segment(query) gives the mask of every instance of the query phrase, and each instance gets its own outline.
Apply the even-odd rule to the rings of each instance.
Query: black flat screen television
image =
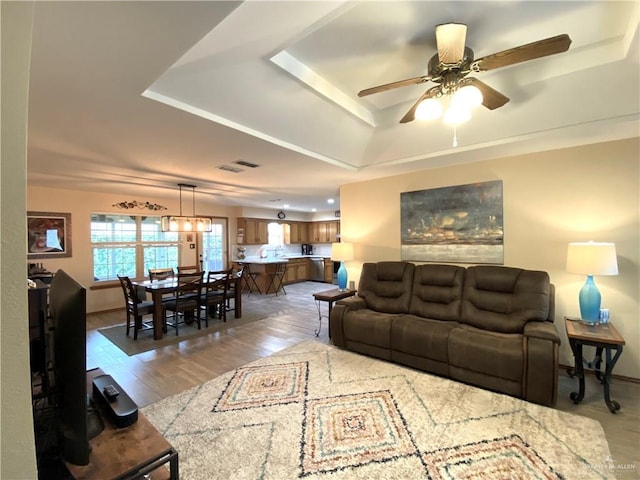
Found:
[[[90,448],[89,440],[99,433],[104,426],[97,412],[89,408],[90,399],[87,392],[86,361],[86,289],[61,269],[57,271],[51,283],[49,295],[49,310],[51,318],[51,333],[49,357],[53,364],[52,390],[55,397],[57,424],[60,452],[64,460],[75,465],[85,465],[89,464]]]

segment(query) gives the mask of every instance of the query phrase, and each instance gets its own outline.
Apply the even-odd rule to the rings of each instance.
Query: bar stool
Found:
[[[268,273],[270,279],[266,292],[270,292],[268,291],[274,286],[274,291],[277,297],[279,291],[282,290],[286,296],[286,291],[283,285],[284,279],[286,272],[287,263],[284,262],[275,264],[274,272]]]
[[[259,274],[255,272],[251,272],[250,264],[244,264],[243,272],[243,276],[245,280],[245,287],[248,289],[248,293],[251,294],[254,290],[261,294],[263,294],[256,281],[256,279]]]

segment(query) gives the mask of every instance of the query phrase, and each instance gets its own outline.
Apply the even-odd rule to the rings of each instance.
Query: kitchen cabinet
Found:
[[[339,232],[339,221],[329,221],[327,222],[311,222],[309,225],[309,243],[332,243],[337,241],[337,236]]]
[[[290,225],[290,244],[296,244],[307,243],[308,241],[307,223],[299,222],[292,222]]]
[[[238,239],[238,243],[250,245],[262,245],[268,243],[268,221],[262,219],[242,218],[238,218],[237,222],[238,230],[237,235]]]
[[[329,258],[325,258],[324,261],[324,281],[327,283],[332,283],[333,281],[333,264],[334,262]]]
[[[305,258],[301,258],[297,259],[288,259],[287,269],[285,275],[285,284],[300,282],[308,280],[309,276],[309,259]]]

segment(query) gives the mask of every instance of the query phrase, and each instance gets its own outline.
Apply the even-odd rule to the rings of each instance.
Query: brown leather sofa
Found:
[[[394,362],[544,405],[554,405],[557,397],[558,355],[560,339],[554,323],[554,288],[546,272],[499,266],[475,266],[466,268],[459,266],[439,264],[416,265],[408,262],[379,262],[363,264],[357,295],[337,302],[333,307],[330,318],[332,341],[336,346]]]

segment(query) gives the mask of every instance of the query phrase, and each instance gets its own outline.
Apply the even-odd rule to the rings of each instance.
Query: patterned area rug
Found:
[[[236,319],[231,312],[227,318],[227,322],[214,318],[209,318],[209,328],[202,322],[200,331],[194,323],[187,325],[180,325],[176,336],[175,329],[169,328],[168,333],[163,335],[162,339],[154,341],[152,329],[139,332],[137,340],[133,340],[133,332],[126,336],[126,323],[119,324],[99,329],[97,330],[121,350],[129,356],[167,346],[176,344],[186,340],[197,338],[264,319],[268,316],[260,311],[244,308],[243,317]]]
[[[296,479],[571,479],[614,478],[607,464],[610,453],[602,427],[594,420],[551,409],[338,349],[318,342],[307,341],[227,373],[202,385],[145,407],[142,411],[179,452],[180,472],[182,479]]]

